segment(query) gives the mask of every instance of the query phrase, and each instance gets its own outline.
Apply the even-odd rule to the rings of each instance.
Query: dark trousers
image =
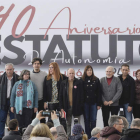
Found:
[[[16,115],[16,119],[17,119],[19,124],[19,128],[24,128],[28,126],[30,123],[31,125],[32,117],[34,109],[24,108],[23,107],[22,114],[23,115],[17,114]]]
[[[108,126],[108,122],[110,115],[111,112],[111,115],[118,115],[119,110],[119,106],[106,106],[102,105],[102,113],[103,119],[104,127],[107,126]]]
[[[14,113],[13,114],[10,110],[10,100],[7,100],[7,105],[6,103],[7,107],[6,106],[7,109],[6,110],[2,109],[0,109],[0,137],[1,139],[4,135],[5,125],[7,117],[8,112],[9,110],[10,120],[15,118]]]
[[[44,110],[44,103],[43,99],[41,100],[39,100],[38,103],[38,112],[42,110]],[[42,120],[41,118],[40,123],[45,123],[45,118],[43,119]],[[36,117],[36,113],[33,113],[32,120]]]
[[[140,118],[140,104],[134,104],[133,108],[133,112],[134,118]]]
[[[85,103],[84,108],[84,115],[85,127],[86,135],[87,133],[89,140],[91,137],[91,133],[92,129],[96,127],[96,123],[97,113],[97,104],[95,103],[94,105],[90,104],[92,105]]]
[[[48,102],[48,110],[51,111],[52,110],[57,111],[55,110],[60,111],[59,104],[60,103],[56,103],[50,104]],[[49,116],[48,121],[53,123],[50,117]]]
[[[55,110],[60,111],[59,103],[54,103],[52,104],[48,104],[48,110],[52,110],[57,111]]]

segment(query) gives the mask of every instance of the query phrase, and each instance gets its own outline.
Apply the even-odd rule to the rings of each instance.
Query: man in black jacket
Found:
[[[132,129],[127,129],[124,134],[124,136],[119,140],[140,140],[140,119],[135,119],[132,121],[131,128]]]
[[[18,121],[15,119],[14,119],[10,121],[9,124],[9,128],[10,132],[9,135],[5,136],[4,136],[2,140],[22,140],[22,136],[21,138],[19,131],[18,130]]]
[[[1,140],[4,135],[4,131],[5,125],[6,120],[8,111],[9,111],[10,117],[10,119],[14,119],[14,112],[13,114],[10,110],[10,98],[12,87],[14,86],[15,82],[19,81],[18,80],[18,76],[19,77],[16,73],[15,75],[13,64],[11,63],[9,63],[5,65],[5,70],[4,75],[3,73],[0,77],[0,140]]]
[[[129,123],[129,127],[130,127],[132,120],[132,112],[135,96],[135,82],[133,78],[129,75],[129,65],[125,64],[124,63],[121,67],[122,76],[121,74],[119,77],[123,87],[123,89],[121,97],[119,101],[120,105],[120,107],[122,107],[124,111],[124,115]]]
[[[71,134],[71,122],[72,116],[73,114],[74,118],[78,118],[79,124],[80,122],[80,115],[84,114],[83,113],[84,98],[83,94],[83,90],[82,81],[75,78],[75,73],[74,69],[70,68],[69,70],[68,68],[68,79],[67,79],[63,81],[62,82],[60,87],[59,100],[60,107],[61,111],[65,111],[66,112],[67,126],[67,135],[70,136]]]

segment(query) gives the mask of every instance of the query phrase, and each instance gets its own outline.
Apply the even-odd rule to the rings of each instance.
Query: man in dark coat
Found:
[[[61,111],[65,111],[66,112],[67,126],[67,135],[70,136],[71,134],[71,122],[72,116],[73,114],[74,118],[78,118],[79,124],[80,122],[80,115],[84,114],[83,113],[84,98],[83,91],[82,81],[77,79],[76,77],[75,79],[75,73],[74,69],[70,68],[69,70],[68,68],[68,79],[65,80],[61,82],[59,97],[59,102]]]
[[[13,64],[11,63],[9,63],[5,65],[5,70],[4,74],[0,76],[0,140],[1,140],[4,135],[4,130],[7,116],[8,110],[10,115],[10,120],[13,119],[14,119],[14,112],[13,114],[10,110],[10,97],[12,88],[15,83],[16,82],[18,81],[18,77],[19,77],[16,73],[15,75]]]
[[[136,118],[138,119],[134,119],[131,124],[131,128],[126,130],[124,133],[124,136],[119,140],[140,140],[140,119]]]
[[[132,120],[132,112],[134,111],[132,111],[135,99],[135,83],[134,79],[129,75],[130,68],[129,70],[129,65],[125,64],[124,63],[121,67],[122,76],[121,74],[119,77],[119,78],[122,84],[123,89],[122,92],[121,97],[119,101],[120,107],[122,107],[124,111],[124,115],[129,123],[129,127],[130,127]]]
[[[14,119],[10,121],[9,124],[9,128],[10,132],[9,135],[3,137],[2,140],[22,140],[22,136],[21,138],[19,131],[18,130],[18,121],[15,119]]]
[[[100,133],[100,137],[99,140],[107,140],[105,139],[110,140],[119,140],[121,137],[122,130],[124,126],[123,123],[123,121],[121,117],[116,115],[113,115],[110,117],[108,122],[109,126],[104,127],[101,131]]]

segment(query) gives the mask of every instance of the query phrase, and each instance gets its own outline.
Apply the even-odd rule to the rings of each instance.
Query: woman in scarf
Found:
[[[20,75],[19,80],[20,81],[16,82],[12,89],[10,101],[11,111],[12,112],[16,114],[16,117],[19,123],[20,132],[22,132],[22,128],[24,128],[28,126],[31,122],[33,112],[37,112],[38,104],[38,93],[35,85],[30,79],[30,71],[26,70],[23,70]]]

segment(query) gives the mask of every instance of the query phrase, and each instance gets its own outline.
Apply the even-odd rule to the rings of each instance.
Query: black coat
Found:
[[[121,74],[120,76],[118,76],[122,84],[123,88],[123,89],[120,100],[119,101],[120,105],[122,105],[128,103],[129,103],[129,106],[133,106],[135,99],[135,82],[133,78],[132,78],[129,74],[123,82],[123,79]]]
[[[140,129],[127,129],[124,134],[124,136],[119,140],[140,140]]]
[[[50,102],[52,98],[52,79],[48,80],[46,80],[47,76],[46,76],[44,80],[43,87],[43,98],[44,102]],[[58,96],[58,100],[59,100],[59,96],[60,86],[61,82],[66,79],[66,76],[62,74],[62,78],[61,75],[59,81],[57,81]]]
[[[100,82],[98,78],[92,81],[91,79],[90,81],[90,77],[86,77],[84,81],[81,79],[83,81],[84,95],[85,102],[89,104],[94,105],[96,102],[97,104],[97,106],[101,106],[102,102],[102,94]]]
[[[81,116],[79,115],[83,114],[84,99],[83,90],[83,86],[82,81],[77,79],[76,77],[73,82],[73,101],[72,112],[73,116]],[[63,81],[62,82],[60,88],[59,99],[60,109],[65,109],[63,110],[67,113],[68,110],[70,106],[69,105],[68,87],[69,83],[68,84],[68,79],[67,79]]]
[[[9,135],[3,137],[2,140],[22,140],[22,137],[21,137],[19,132],[17,131],[10,131]]]

